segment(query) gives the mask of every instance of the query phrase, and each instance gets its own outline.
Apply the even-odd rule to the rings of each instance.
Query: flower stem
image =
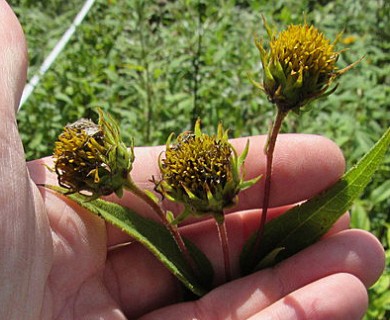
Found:
[[[185,244],[183,239],[178,230],[177,226],[173,225],[168,221],[165,213],[161,207],[142,190],[132,181],[131,177],[128,177],[127,183],[125,187],[135,195],[142,199],[146,203],[155,211],[160,218],[162,222],[171,234],[184,257],[187,262],[193,271],[196,272],[195,263],[190,254],[188,249]]]
[[[271,181],[272,171],[273,155],[277,138],[279,132],[283,121],[287,113],[282,111],[278,108],[277,114],[273,124],[270,129],[266,145],[264,151],[266,155],[266,172],[264,186],[262,213],[259,228],[258,230],[254,247],[254,254],[258,252],[264,231],[265,223],[269,206],[271,187]]]
[[[218,218],[216,218],[216,223],[220,240],[222,249],[224,262],[225,276],[225,281],[227,282],[231,280],[231,274],[230,259],[228,243],[228,239],[225,220],[223,217],[223,214],[221,215],[222,219]]]

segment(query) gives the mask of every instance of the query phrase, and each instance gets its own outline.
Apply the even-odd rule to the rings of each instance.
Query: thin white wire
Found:
[[[75,18],[74,20],[50,53],[46,58],[41,66],[38,71],[25,86],[19,106],[18,110],[20,110],[22,106],[28,99],[43,76],[47,71],[55,60],[65,47],[68,42],[89,11],[92,7],[96,0],[86,0],[82,8]]]

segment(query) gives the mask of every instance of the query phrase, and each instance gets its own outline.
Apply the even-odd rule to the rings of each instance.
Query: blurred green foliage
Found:
[[[96,118],[94,111],[98,106],[108,110],[120,121],[125,140],[133,136],[137,145],[161,145],[172,131],[177,133],[190,128],[197,117],[201,117],[205,130],[215,128],[219,120],[223,120],[224,126],[231,128],[232,137],[266,133],[274,112],[272,106],[248,80],[248,73],[258,80],[261,69],[258,52],[253,43],[253,35],[266,36],[259,14],[264,15],[280,29],[291,23],[301,23],[304,17],[332,39],[340,32],[345,31],[337,48],[341,50],[348,48],[338,63],[341,68],[365,56],[359,65],[340,79],[337,91],[327,98],[313,103],[309,112],[304,112],[299,116],[290,115],[283,129],[287,132],[301,132],[325,135],[335,141],[344,152],[348,166],[353,165],[374,143],[390,124],[390,69],[388,52],[390,47],[390,3],[384,0],[369,1],[361,0],[284,0],[267,1],[231,0],[178,0],[131,0],[97,0],[91,12],[18,114],[19,126],[28,159],[49,155],[55,140],[64,125],[81,117]],[[370,306],[365,319],[390,319],[389,260],[390,159],[388,158],[362,197],[351,209],[352,226],[372,231],[382,242],[387,251],[387,271],[370,291]],[[83,4],[82,0],[11,0],[10,3],[24,27],[28,43],[30,60],[29,79],[35,74],[47,55],[71,23]]]

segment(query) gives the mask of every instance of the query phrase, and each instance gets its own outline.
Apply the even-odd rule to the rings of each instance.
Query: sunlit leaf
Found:
[[[242,272],[246,274],[258,269],[258,265],[264,267],[263,259],[276,249],[283,248],[275,258],[273,263],[275,263],[287,258],[312,244],[321,238],[344,213],[349,209],[353,202],[362,192],[371,179],[376,170],[383,160],[390,143],[390,129],[388,129],[382,137],[368,153],[336,183],[326,191],[302,204],[295,207],[289,210],[284,214],[266,224],[259,251],[255,253],[253,251],[253,237],[249,240],[244,249],[241,258],[241,264]],[[250,262],[255,260],[255,265]]]
[[[80,206],[101,217],[106,221],[117,227],[142,244],[161,261],[170,272],[175,276],[190,290],[197,296],[202,296],[209,290],[212,283],[213,271],[211,264],[203,253],[193,244],[185,240],[187,246],[196,264],[197,269],[195,274],[184,258],[170,232],[161,224],[149,219],[145,218],[131,210],[127,208],[114,203],[99,199],[98,200],[88,201],[85,196],[78,194],[72,194],[66,196],[80,205]],[[46,186],[49,188],[63,194],[65,189],[54,186]]]

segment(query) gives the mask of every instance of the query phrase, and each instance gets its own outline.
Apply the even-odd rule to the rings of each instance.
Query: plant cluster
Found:
[[[66,195],[82,206],[123,230],[143,244],[195,295],[202,296],[211,289],[213,271],[211,264],[203,253],[180,234],[178,224],[187,217],[214,217],[218,231],[225,270],[225,282],[232,279],[227,230],[225,224],[225,210],[235,205],[240,192],[258,182],[261,176],[246,181],[244,168],[249,142],[240,156],[228,141],[228,133],[220,123],[216,135],[207,135],[201,131],[199,118],[195,123],[194,130],[181,133],[173,143],[171,134],[166,143],[166,149],[159,159],[160,177],[151,177],[155,184],[155,189],[162,197],[139,188],[132,179],[131,170],[134,159],[133,144],[128,150],[122,140],[119,126],[109,114],[99,109],[98,124],[84,118],[66,126],[55,144],[53,169],[57,174],[60,187],[52,186],[47,187]],[[263,208],[259,229],[248,240],[241,254],[241,275],[245,275],[280,262],[320,239],[349,207],[366,186],[385,154],[390,143],[390,128],[370,151],[362,158],[357,166],[349,171],[335,184],[325,192],[291,209],[281,216],[265,225],[271,189],[273,153],[282,122],[290,111],[298,112],[310,102],[336,90],[329,88],[333,81],[356,65],[358,61],[340,70],[335,65],[340,54],[325,36],[312,25],[292,25],[276,35],[262,18],[269,37],[269,48],[263,47],[263,40],[257,40],[262,66],[262,82],[252,82],[267,95],[268,100],[276,106],[276,118],[270,129],[264,151],[267,160],[264,185]],[[124,188],[131,192],[149,205],[160,219],[161,224],[157,224],[138,213],[99,198],[113,193],[122,198]],[[163,199],[182,204],[182,212],[176,217],[162,206]],[[280,230],[288,230],[287,234]]]

